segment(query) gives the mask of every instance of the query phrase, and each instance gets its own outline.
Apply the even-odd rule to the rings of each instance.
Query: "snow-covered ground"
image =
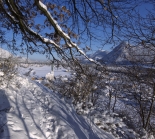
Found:
[[[12,78],[9,82],[2,81],[0,87],[0,139],[65,139],[128,139],[154,139],[153,137],[141,136],[128,127],[119,116],[115,113],[110,113],[107,111],[102,111],[107,98],[102,94],[99,100],[100,107],[96,107],[81,109],[81,103],[78,103],[76,106],[72,104],[72,99],[68,99],[59,94],[59,88],[56,93],[48,88],[53,89],[52,85],[58,88],[61,83],[66,83],[73,77],[72,71],[65,69],[61,67],[58,68],[54,67],[53,73],[50,66],[32,65],[23,65],[26,67],[21,67],[18,69],[19,73]],[[55,79],[52,81],[48,81],[47,74],[49,78],[53,77],[54,72]],[[118,101],[117,102],[118,107],[121,108],[119,105],[125,104]],[[105,95],[109,95],[108,94],[108,88],[105,88],[104,92],[107,92]],[[0,80],[5,75],[0,72],[0,73]],[[48,83],[49,88],[45,87]],[[64,88],[61,90],[64,91]]]
[[[86,117],[78,115],[71,104],[66,102],[63,98],[60,98],[58,94],[48,89],[41,84],[37,82],[33,81],[22,75],[18,75],[13,79],[9,82],[8,88],[5,83],[1,86],[0,95],[0,124],[1,122],[0,129],[0,139],[113,139],[114,137],[100,129],[95,125]],[[33,67],[37,75],[44,76],[45,74],[45,70],[41,72],[40,68],[35,68]],[[41,74],[37,74],[38,72]],[[48,72],[48,66],[47,69]]]

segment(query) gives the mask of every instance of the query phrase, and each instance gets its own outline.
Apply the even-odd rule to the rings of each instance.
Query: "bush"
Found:
[[[0,71],[1,69],[0,76],[0,82],[3,83],[5,81],[6,84],[6,81],[8,86],[9,81],[13,78],[16,73],[17,75],[18,63],[18,59],[12,56],[9,57],[4,59],[3,59],[0,64]]]

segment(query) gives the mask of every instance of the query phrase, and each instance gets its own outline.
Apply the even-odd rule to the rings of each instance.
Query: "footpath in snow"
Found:
[[[0,124],[1,122],[0,129],[0,139],[113,139],[113,136],[96,127],[94,124],[90,123],[90,120],[81,116],[77,114],[73,107],[64,100],[60,98],[58,94],[53,92],[42,85],[36,82],[34,82],[22,76],[17,76],[10,82],[8,88],[4,84],[0,90]]]

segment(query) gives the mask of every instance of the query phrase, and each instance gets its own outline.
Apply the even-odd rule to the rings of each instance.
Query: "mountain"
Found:
[[[155,55],[155,50],[154,46],[148,44],[146,45],[136,45],[136,46],[128,44],[129,43],[123,42],[121,44],[116,47],[109,53],[105,56],[107,57],[105,58],[108,63],[115,64],[113,63],[122,64],[130,64],[134,63],[139,64],[145,64],[143,65],[154,63]],[[104,59],[103,60],[104,62]]]
[[[150,45],[146,45],[144,46],[140,45],[134,46],[127,43],[123,41],[110,52],[108,53],[107,51],[101,50],[96,51],[94,54],[89,55],[89,57],[93,59],[102,63],[113,64],[130,64],[134,63],[141,64],[149,64],[153,63],[153,62],[155,58],[155,49],[154,47]]]
[[[123,41],[110,52],[108,52],[104,50],[98,50],[93,54],[89,55],[89,58],[91,58],[97,61],[100,61],[102,63],[110,63],[108,64],[121,63],[127,61],[127,57],[129,56],[128,50],[129,52],[129,45],[125,42]]]
[[[107,55],[108,52],[104,50],[98,50],[93,54],[89,55],[89,57],[95,60],[100,60]]]
[[[107,62],[111,64],[120,63],[124,63],[128,61],[129,53],[129,49],[130,51],[129,45],[125,42],[124,41],[122,42],[117,46],[110,52],[105,56],[101,59],[105,62]]]

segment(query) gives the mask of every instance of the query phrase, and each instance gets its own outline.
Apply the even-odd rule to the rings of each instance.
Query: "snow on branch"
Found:
[[[16,2],[13,1],[15,0],[7,0],[7,5],[10,10],[10,11],[3,9],[6,13],[8,17],[9,17],[11,21],[19,25],[19,27],[24,34],[29,34],[36,37],[37,38],[43,43],[48,44],[50,44],[59,49],[61,49],[61,48],[54,40],[47,38],[36,32],[30,27],[27,24],[22,16],[22,14]],[[75,48],[81,55],[85,56],[85,58],[94,63],[98,64],[97,62],[93,60],[88,58],[86,54],[78,47],[76,43],[73,43],[69,35],[62,30],[58,23],[53,17],[48,10],[45,4],[42,3],[41,0],[35,0],[35,3],[38,8],[44,15],[49,21],[54,28],[58,33],[60,37],[64,39],[65,42],[69,49],[70,48]],[[2,1],[0,1],[1,3],[2,5]]]
[[[0,6],[4,9],[3,10],[8,17],[9,17],[11,21],[18,24],[20,28],[20,29],[24,31],[23,33],[29,32],[28,33],[32,35],[33,35],[39,39],[41,41],[46,44],[51,44],[60,49],[59,45],[58,45],[52,40],[44,37],[37,33],[29,27],[27,25],[24,21],[23,18],[22,18],[17,5],[16,4],[13,0],[7,0],[8,7],[9,7],[11,12],[7,11],[5,11],[7,10],[3,8],[3,4],[1,0],[0,3],[2,6]]]
[[[52,16],[48,10],[46,6],[47,5],[45,5],[39,0],[35,0],[35,2],[37,6],[43,13],[48,19],[49,21],[55,29],[59,34],[65,41],[68,47],[72,48],[76,48],[77,50],[80,54],[85,56],[88,60],[97,64],[98,64],[97,62],[92,59],[89,59],[86,55],[77,45],[77,44],[72,42],[71,39],[68,34],[65,33],[58,24],[58,23]]]
[[[58,24],[56,20],[54,20],[54,19],[48,10],[46,6],[47,5],[45,5],[39,0],[35,0],[36,3],[38,7],[44,14],[48,19],[52,25],[59,33],[62,37],[68,40],[70,40],[70,37],[64,32],[63,32],[61,28]]]

